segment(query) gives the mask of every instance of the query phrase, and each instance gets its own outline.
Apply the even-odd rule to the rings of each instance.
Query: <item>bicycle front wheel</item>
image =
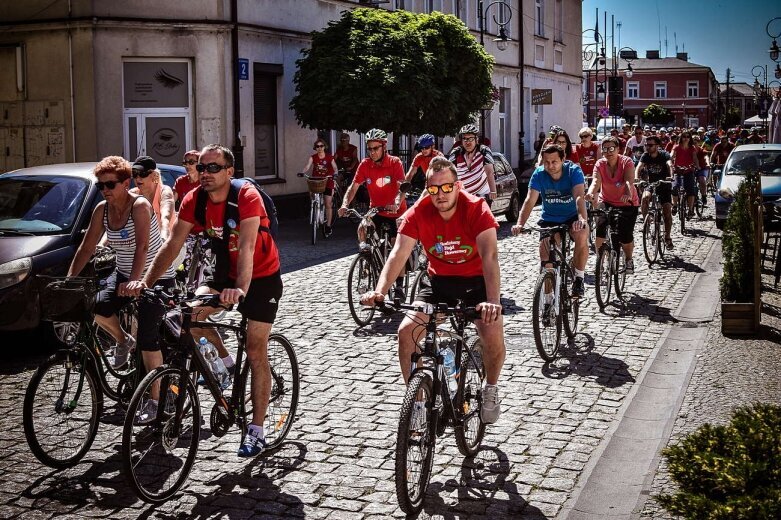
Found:
[[[131,486],[139,498],[150,503],[161,503],[172,497],[185,482],[194,463],[199,441],[201,421],[201,410],[195,386],[189,373],[181,369],[164,365],[148,374],[142,381],[133,396],[125,418],[122,442],[122,454],[123,470]],[[157,411],[153,418],[144,415],[154,386],[160,389]]]
[[[686,194],[679,196],[678,213],[679,222],[681,235],[685,234],[686,225],[687,199]]]
[[[611,270],[612,257],[611,252],[607,247],[602,247],[598,253],[595,274],[595,292],[600,310],[604,309],[610,301],[610,297],[612,286],[612,282],[613,278]]]
[[[536,347],[542,359],[547,362],[552,361],[555,357],[558,350],[561,337],[562,321],[559,317],[559,309],[555,303],[555,291],[556,277],[554,273],[546,270],[538,278],[535,286],[534,299],[532,307],[533,329]]]
[[[483,383],[485,376],[482,354],[483,347],[478,336],[469,339],[469,347],[474,357],[473,361],[465,350],[463,353],[455,402],[457,413],[461,420],[455,429],[455,437],[457,446],[461,454],[465,456],[474,456],[478,450],[485,433],[485,424],[481,418],[481,400]]]
[[[650,266],[657,260],[659,251],[659,239],[658,220],[655,211],[649,211],[646,216],[643,226],[643,248],[645,257]]]
[[[415,295],[419,293],[421,287],[421,283],[425,280],[426,282],[430,284],[429,276],[426,270],[419,270],[417,274],[414,279],[412,286],[410,290],[410,303],[413,303],[415,300]]]
[[[318,229],[320,226],[320,206],[319,202],[316,197],[312,203],[311,223],[312,225],[312,230],[311,241],[312,245],[316,245]]]
[[[279,446],[284,440],[289,432],[295,417],[299,396],[299,387],[300,383],[297,359],[292,345],[282,334],[271,334],[268,343],[267,355],[271,373],[271,390],[267,410],[262,423],[264,428],[265,438],[269,449]],[[248,361],[242,371],[242,379],[244,387],[244,402],[242,432],[242,436],[246,435],[247,426],[252,423],[254,410],[252,398],[252,371]]]
[[[371,320],[375,311],[375,307],[369,307],[361,305],[360,300],[360,296],[365,293],[374,289],[375,283],[374,274],[371,263],[371,259],[368,255],[358,254],[351,264],[348,277],[348,302],[351,314],[356,323],[360,326],[366,326]]]
[[[656,229],[659,259],[664,260],[665,255],[667,248],[666,240],[663,235],[663,217],[660,211],[659,213],[656,214]]]
[[[416,515],[421,511],[430,475],[436,438],[434,423],[434,415],[436,411],[434,407],[433,382],[428,373],[421,371],[414,374],[409,381],[401,410],[397,436],[395,459],[395,479],[397,499],[401,509],[408,515]]]
[[[34,373],[26,390],[23,406],[23,424],[26,440],[36,458],[45,465],[55,468],[65,468],[77,464],[90,448],[96,435],[102,410],[102,393],[95,380],[94,372],[83,365],[77,354],[64,350],[48,358]]]
[[[580,298],[573,295],[574,274],[571,268],[564,269],[564,282],[561,290],[562,294],[561,298],[563,311],[562,313],[564,330],[568,338],[571,339],[575,337],[578,331]]]
[[[615,252],[614,259],[614,270],[613,268],[615,291],[616,295],[619,299],[624,292],[626,280],[626,257],[623,249],[619,245],[619,250]]]

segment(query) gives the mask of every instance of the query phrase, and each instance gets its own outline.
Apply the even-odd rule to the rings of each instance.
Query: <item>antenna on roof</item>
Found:
[[[675,51],[677,57],[678,49],[677,38],[677,34],[678,33],[674,32],[674,35]]]
[[[665,43],[664,52],[664,57],[667,57],[668,51],[668,40],[667,25],[665,28],[665,34],[664,45]]]
[[[621,48],[621,32],[622,22],[617,20],[616,25],[618,29],[618,47]]]

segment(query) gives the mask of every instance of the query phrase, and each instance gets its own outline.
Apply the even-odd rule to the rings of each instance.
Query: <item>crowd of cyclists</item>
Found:
[[[228,148],[215,144],[184,154],[185,174],[176,180],[173,191],[163,184],[154,159],[140,156],[133,164],[118,155],[104,158],[93,170],[104,200],[95,207],[86,235],[67,273],[77,277],[102,242],[116,253],[116,267],[98,293],[94,320],[115,339],[113,366],[123,366],[133,348],[141,349],[144,368],[149,372],[163,363],[158,330],[165,310],[143,299],[139,304],[135,337],[119,323],[118,311],[125,302],[151,287],[171,288],[191,236],[202,234],[211,238],[217,264],[195,294],[219,294],[222,304],[234,305],[247,320],[247,353],[252,372],[253,420],[236,453],[241,457],[257,456],[267,446],[262,425],[272,386],[266,350],[283,291],[278,247],[269,229],[271,218],[255,183],[234,184],[234,156]],[[474,305],[480,314],[475,323],[482,345],[486,376],[480,412],[483,423],[496,423],[501,413],[498,385],[505,354],[497,234],[499,226],[489,207],[496,196],[492,150],[480,141],[479,129],[470,123],[460,129],[454,148],[446,155],[436,149],[434,136],[426,133],[417,139],[418,153],[405,173],[401,159],[388,153],[388,135],[380,128],[366,132],[366,159],[360,160],[348,134],[341,134],[338,148],[331,154],[324,139],[317,139],[304,169],[330,180],[326,190],[326,231],[330,234],[335,214],[343,217],[363,186],[373,208],[381,209],[373,219],[375,226],[388,225],[394,245],[375,286],[361,296],[361,304],[372,306],[384,301],[388,295],[404,298],[399,282],[411,253],[419,241],[428,259],[428,274],[415,298],[418,302]],[[578,131],[579,143],[573,144],[567,132],[556,125],[534,145],[539,151],[526,198],[511,233],[523,233],[537,201],[542,203],[537,229],[567,225],[574,244],[572,297],[585,295],[584,275],[589,255],[589,205],[618,209],[618,235],[625,258],[626,275],[634,273],[634,229],[638,216],[646,214],[651,194],[639,180],[658,184],[657,193],[664,212],[664,239],[669,250],[675,247],[670,233],[674,204],[686,204],[691,214],[696,196],[706,199],[706,181],[712,168],[723,164],[731,150],[739,144],[762,141],[756,131],[634,127],[628,125],[597,142],[590,127]],[[409,313],[398,328],[398,352],[402,377],[407,381],[410,358],[421,340],[426,313]],[[193,330],[193,337],[204,337],[215,346],[228,372],[234,369],[234,360],[215,329]],[[334,175],[339,169],[352,173],[340,207],[331,209]],[[157,414],[157,395],[153,394],[135,418],[138,425],[153,421]],[[540,268],[549,268],[550,236],[542,231],[539,244]],[[596,219],[596,250],[600,249],[608,225],[604,216]],[[366,230],[358,226],[358,248],[365,248]],[[215,311],[212,307],[196,308],[197,320]],[[411,183],[415,200],[408,208],[405,193]],[[682,185],[688,200],[676,201],[677,185]]]

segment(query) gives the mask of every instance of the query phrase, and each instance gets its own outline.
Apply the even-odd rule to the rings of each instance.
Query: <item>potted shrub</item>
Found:
[[[755,318],[756,313],[755,284],[755,222],[754,218],[755,204],[752,199],[758,193],[759,175],[755,172],[749,172],[739,187],[734,200],[730,207],[724,227],[722,242],[723,272],[720,282],[720,289],[722,305],[722,333],[727,334],[750,334],[756,332],[758,324]]]

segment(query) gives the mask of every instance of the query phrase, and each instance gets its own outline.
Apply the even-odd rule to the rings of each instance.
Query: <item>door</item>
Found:
[[[188,113],[172,112],[170,113],[144,114],[125,114],[125,144],[126,156],[130,161],[141,155],[147,155],[153,158],[156,162],[164,164],[179,164],[185,152],[192,148],[191,138],[188,130],[190,126],[190,118]]]

